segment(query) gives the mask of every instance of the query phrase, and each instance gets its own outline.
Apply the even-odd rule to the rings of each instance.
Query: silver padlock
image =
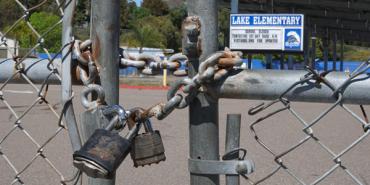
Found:
[[[106,111],[105,113],[116,113],[116,114],[105,128],[106,129],[96,129],[95,131],[79,151],[76,151],[73,155],[73,160],[74,166],[87,174],[88,176],[96,178],[104,178],[108,179],[113,177],[116,171],[116,170],[131,150],[131,146],[132,140],[137,134],[140,128],[141,124],[139,123],[129,130],[125,136],[121,137],[118,132],[113,132],[114,129],[119,128],[123,128],[125,123],[124,122],[128,117],[118,113],[124,113],[124,109],[117,109],[117,107],[109,107],[106,109],[102,109]]]

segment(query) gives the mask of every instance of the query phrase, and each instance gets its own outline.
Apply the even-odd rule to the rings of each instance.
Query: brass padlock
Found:
[[[113,177],[117,169],[126,157],[130,151],[133,138],[137,135],[141,124],[137,124],[132,128],[128,131],[125,137],[121,137],[118,132],[113,132],[112,130],[117,127],[118,119],[122,123],[123,120],[120,117],[120,115],[116,115],[105,129],[96,129],[92,135],[86,142],[79,151],[76,151],[73,155],[73,162],[74,166],[87,174],[88,176],[96,178],[102,178],[109,179]]]
[[[153,131],[151,123],[149,119],[144,122],[145,133],[141,134],[139,134],[134,138],[132,146],[131,155],[135,167],[149,165],[154,163],[158,163],[166,160],[164,146],[161,137],[160,132],[157,130]]]

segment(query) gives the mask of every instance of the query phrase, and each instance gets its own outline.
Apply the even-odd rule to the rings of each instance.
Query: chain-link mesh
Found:
[[[3,77],[10,73],[7,78],[0,86],[0,112],[2,116],[0,123],[0,167],[2,175],[1,184],[66,184],[76,180],[80,173],[73,169],[71,163],[68,168],[63,164],[59,162],[61,157],[66,158],[59,152],[62,150],[69,151],[67,157],[71,158],[71,148],[68,141],[61,140],[68,134],[66,126],[62,119],[64,105],[60,99],[60,89],[56,86],[49,86],[50,81],[61,83],[60,69],[61,63],[60,55],[62,51],[52,51],[57,54],[52,56],[50,50],[51,46],[47,39],[50,35],[55,34],[55,30],[61,30],[63,13],[63,7],[67,4],[58,0],[52,1],[39,1],[35,5],[30,5],[28,1],[14,0],[18,8],[20,17],[11,25],[5,28],[1,26],[0,39],[0,48],[6,51],[7,57],[0,59],[0,69],[2,69]],[[55,13],[59,14],[59,20],[48,22],[50,25],[44,25],[41,30],[36,28],[30,20],[31,15],[36,12],[41,8],[53,8]],[[27,52],[19,52],[18,42],[12,40],[20,26],[29,34],[31,47]],[[46,54],[46,59],[31,59],[36,51],[42,52]],[[36,82],[33,77],[38,76],[43,76],[40,82]],[[10,83],[21,81],[22,85],[15,85]],[[43,176],[34,176],[34,173],[43,174]],[[59,41],[61,41],[61,33],[57,36],[60,37]],[[49,91],[52,91],[51,95],[47,95]],[[9,115],[8,119],[3,115]],[[4,71],[10,69],[12,71]],[[67,143],[66,147],[63,143]]]
[[[63,184],[77,182],[80,176],[80,172],[75,171],[71,164],[66,166],[52,160],[62,158],[58,150],[67,150],[68,160],[71,156],[70,146],[55,145],[56,140],[60,143],[66,143],[70,141],[60,141],[60,135],[68,133],[67,128],[62,119],[66,102],[61,103],[60,98],[54,95],[60,93],[55,86],[49,86],[50,82],[61,82],[60,69],[63,58],[58,58],[61,50],[52,52],[56,55],[51,55],[49,51],[51,47],[47,41],[48,36],[61,28],[63,9],[70,2],[56,0],[44,1],[30,7],[26,1],[14,0],[20,11],[19,19],[5,29],[1,27],[0,34],[0,47],[5,49],[4,55],[11,56],[0,59],[0,70],[7,69],[11,66],[11,74],[0,86],[0,115],[9,115],[9,117],[0,117],[0,171],[11,178],[0,179],[1,184],[55,184],[55,182],[49,182],[50,176],[56,177],[58,183]],[[249,114],[255,114],[270,107],[276,103],[281,103],[283,107],[263,117],[252,123],[250,128],[257,142],[274,157],[276,168],[259,180],[252,180],[246,177],[251,184],[258,184],[268,179],[278,172],[283,171],[287,173],[299,184],[307,184],[304,180],[292,170],[284,160],[290,153],[305,145],[309,141],[313,141],[330,155],[333,165],[310,184],[318,184],[338,169],[342,170],[357,184],[364,184],[361,179],[346,166],[342,159],[344,155],[351,151],[369,135],[369,121],[356,113],[347,106],[342,103],[342,97],[347,87],[359,80],[365,80],[363,74],[369,67],[369,63],[364,63],[359,69],[349,75],[349,79],[337,88],[325,78],[325,74],[319,74],[312,70],[298,82],[294,84],[276,100],[269,104],[260,106],[251,110]],[[335,152],[316,135],[313,127],[337,107],[341,108],[360,123],[359,128],[363,129],[363,134],[341,151]],[[304,83],[317,83],[317,89],[323,84],[333,90],[333,96],[337,101],[311,121],[307,121],[291,106],[291,102],[284,96],[297,85]],[[259,130],[265,124],[264,120],[277,115],[283,111],[287,111],[292,114],[303,127],[302,131],[306,136],[283,151],[277,151],[264,142],[264,138],[260,137]],[[136,57],[125,54],[121,60],[121,67],[137,67],[145,74],[155,74],[160,69],[167,69],[178,70],[181,65],[178,60],[185,60],[186,57],[178,55],[165,62],[159,62],[159,59],[143,55]],[[47,25],[47,29],[38,30],[29,19],[37,10],[46,6],[50,6],[60,15],[60,19]],[[211,78],[219,79],[225,76],[231,67],[227,65],[216,73],[216,69],[211,66],[208,75],[197,77],[192,80],[184,81],[177,86],[179,90],[181,86],[188,85],[186,92],[201,85],[201,82]],[[25,52],[19,52],[16,42],[10,41],[11,35],[21,26],[32,35],[31,47]],[[181,103],[181,96],[176,94],[173,88],[174,93],[170,98],[177,97],[165,109],[169,112]],[[46,53],[46,59],[41,60],[28,58],[34,57],[36,50]],[[41,177],[32,177],[32,171],[42,171],[41,174],[45,174],[47,180],[40,180]],[[46,77],[37,83],[33,79],[36,74]],[[22,147],[33,147],[33,152],[25,152]],[[10,83],[22,81],[26,85],[18,86]],[[31,78],[29,72],[38,67],[40,71],[34,71]],[[183,71],[178,71],[179,76],[187,75]],[[43,117],[48,122],[41,122],[39,117]],[[202,72],[207,72],[208,63]],[[60,48],[70,47],[71,45],[60,46]],[[49,91],[54,91],[53,95],[48,94]],[[40,75],[41,71],[48,75]],[[224,61],[224,65],[231,62]],[[44,128],[39,130],[34,128]]]
[[[368,79],[366,72],[369,68],[369,62],[365,62],[356,69],[352,74],[348,74],[348,79],[338,87],[335,86],[324,77],[331,72],[324,72],[320,74],[316,71],[308,69],[308,73],[295,83],[283,93],[281,94],[279,98],[266,104],[261,104],[249,110],[249,115],[255,115],[262,111],[269,109],[276,109],[259,118],[250,125],[251,130],[257,143],[263,147],[268,153],[272,155],[276,166],[271,172],[265,174],[264,177],[258,180],[252,180],[246,176],[243,176],[252,184],[259,184],[269,179],[281,171],[286,172],[297,184],[318,184],[331,175],[338,169],[342,170],[353,180],[353,184],[366,184],[366,182],[355,174],[342,159],[347,154],[368,137],[370,132],[369,127],[369,122],[363,106],[361,104],[362,115],[358,115],[348,106],[343,104],[343,95],[351,84]],[[363,130],[361,135],[340,151],[333,150],[326,142],[324,142],[317,132],[314,132],[314,127],[320,124],[326,124],[323,120],[331,112],[338,107],[343,109],[347,113],[358,123],[358,129]],[[297,111],[289,100],[284,96],[300,85],[309,84],[316,83],[315,88],[322,89],[322,86],[327,86],[333,91],[333,95],[327,99],[334,99],[335,103],[329,106],[310,121]],[[291,153],[298,151],[303,147],[311,146],[308,141],[312,141],[324,150],[331,158],[332,166],[321,174],[312,182],[305,182],[304,178],[299,176],[291,167],[287,161]],[[267,138],[261,135],[262,130],[268,129],[268,122],[278,118],[287,111],[296,119],[294,122],[301,125],[302,131],[305,136],[286,148],[281,149],[284,144],[280,144],[279,147],[274,146],[265,142]],[[303,153],[301,155],[309,158],[313,157]],[[281,127],[289,126],[287,124],[282,124]],[[299,168],[305,168],[304,165]]]

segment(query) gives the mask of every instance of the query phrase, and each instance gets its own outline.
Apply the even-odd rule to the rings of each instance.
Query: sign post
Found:
[[[303,52],[304,32],[304,15],[300,14],[231,14],[230,19],[230,48],[234,50],[270,51],[299,52]]]

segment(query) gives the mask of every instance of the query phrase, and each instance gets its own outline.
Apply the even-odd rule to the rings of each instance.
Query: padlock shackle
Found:
[[[105,128],[105,130],[111,131],[116,127],[119,120],[119,116],[117,115],[113,117],[109,123]],[[123,124],[123,126],[122,129],[124,126]]]
[[[120,116],[118,117],[120,122],[126,121],[128,118],[127,112],[126,111],[122,106],[118,105],[112,105],[110,106],[106,106],[102,111],[103,114],[106,115],[116,115]]]
[[[150,133],[154,132],[151,121],[149,120],[151,119],[146,119],[143,124],[144,124],[145,133],[146,131],[147,133],[150,132]]]
[[[130,141],[132,141],[132,139],[136,136],[137,136],[139,130],[140,130],[142,123],[138,122],[140,123],[136,123],[134,127],[128,131],[128,133],[123,137],[126,139]]]

